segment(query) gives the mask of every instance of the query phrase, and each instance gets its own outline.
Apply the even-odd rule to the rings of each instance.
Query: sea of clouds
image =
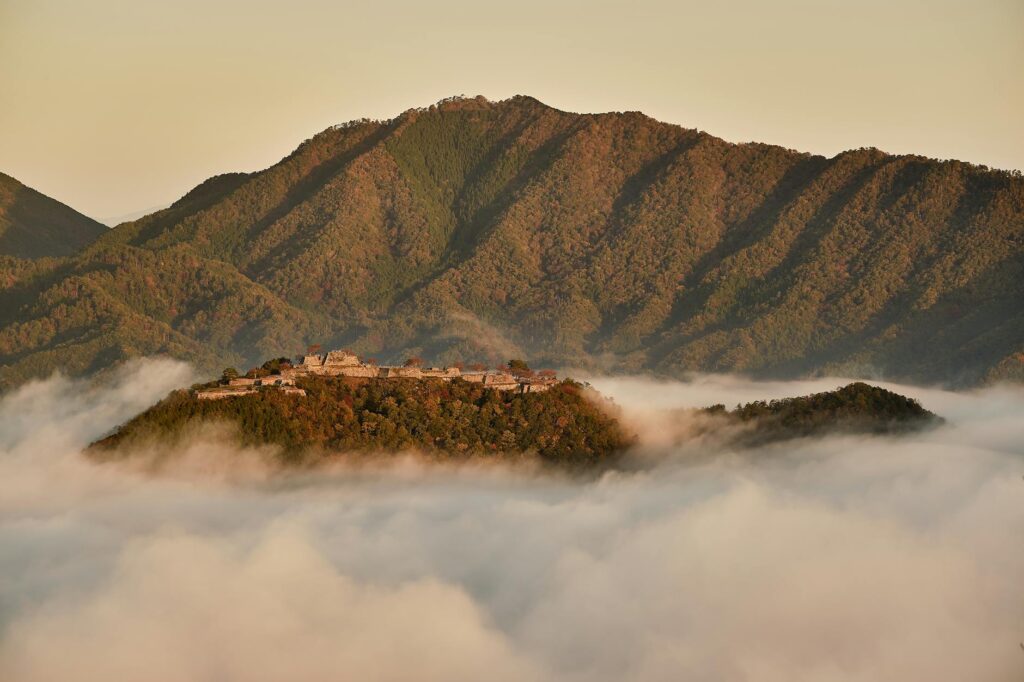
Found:
[[[232,450],[214,435],[200,438],[170,459],[145,456],[126,464],[94,464],[80,455],[83,446],[192,378],[187,365],[153,359],[126,366],[100,384],[59,377],[29,384],[0,399],[0,679],[10,682],[140,680],[155,682],[250,680],[586,681],[653,680],[793,682],[1020,681],[1024,671],[1024,391],[1004,387],[964,394],[896,386],[948,420],[942,428],[906,438],[842,437],[784,443],[745,453],[671,444],[682,419],[675,408],[788,396],[837,387],[840,379],[771,383],[708,375],[686,383],[627,378],[590,378],[643,434],[635,469],[583,480],[487,466],[440,467],[397,456],[393,462],[289,474],[268,467],[268,452]]]

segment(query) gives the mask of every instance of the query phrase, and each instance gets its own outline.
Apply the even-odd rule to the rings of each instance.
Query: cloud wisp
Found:
[[[22,682],[71,679],[211,680],[648,680],[871,681],[889,679],[1017,681],[1023,672],[1024,548],[1024,393],[1004,387],[965,395],[900,387],[949,420],[937,431],[897,439],[841,437],[794,442],[742,453],[671,450],[639,471],[609,473],[597,480],[575,481],[499,469],[393,466],[289,475],[251,475],[260,453],[240,453],[212,439],[190,445],[192,460],[209,464],[157,476],[136,468],[91,464],[78,454],[86,443],[188,379],[188,368],[167,361],[131,366],[100,387],[58,377],[23,388],[0,403],[0,679]],[[833,389],[840,381],[762,384],[729,377],[702,377],[690,384],[602,378],[592,380],[659,444],[657,428],[670,428],[666,409]]]

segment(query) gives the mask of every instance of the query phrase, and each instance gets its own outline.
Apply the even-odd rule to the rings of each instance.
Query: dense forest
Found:
[[[421,354],[449,364],[473,358],[523,357],[535,364],[681,376],[690,371],[735,371],[779,378],[827,373],[962,386],[997,380],[1024,380],[1024,181],[1019,174],[862,148],[827,158],[763,144],[731,144],[702,132],[655,121],[637,112],[582,115],[558,111],[527,96],[507,100],[453,99],[385,121],[358,121],[324,130],[266,171],[212,177],[167,209],[112,229],[73,256],[32,261],[0,258],[0,390],[59,368],[70,374],[85,374],[125,358],[162,353],[189,360],[207,370],[298,352],[311,343],[348,348],[386,362]]]
[[[736,433],[737,442],[750,445],[778,440],[835,433],[900,434],[940,425],[944,420],[920,405],[918,401],[885,389],[860,382],[855,382],[835,390],[799,397],[753,402],[738,406],[730,411],[723,405],[717,405],[704,409],[705,414],[721,416],[746,427]]]
[[[461,380],[448,382],[434,379],[347,379],[310,376],[298,380],[307,396],[288,395],[268,387],[255,394],[218,400],[197,400],[189,389],[176,391],[156,405],[124,424],[117,432],[93,445],[94,454],[152,442],[172,442],[188,433],[188,427],[203,422],[224,422],[232,426],[240,445],[278,445],[285,461],[306,461],[311,454],[328,457],[338,453],[415,451],[460,459],[473,457],[536,458],[542,463],[572,468],[613,464],[633,440],[608,411],[610,407],[583,385],[567,380],[542,393],[519,394],[492,389]]]
[[[569,469],[607,468],[617,465],[638,438],[619,422],[616,406],[585,385],[565,379],[546,392],[524,394],[493,389],[459,379],[373,379],[308,375],[296,380],[307,395],[288,394],[269,386],[250,394],[214,400],[197,399],[196,391],[217,386],[227,378],[178,390],[92,445],[90,452],[99,459],[127,456],[140,447],[158,444],[173,446],[195,434],[200,424],[227,424],[237,444],[247,446],[276,445],[283,464],[314,464],[352,453],[380,454],[414,452],[456,461],[477,458],[528,460]],[[795,438],[839,434],[899,435],[941,425],[944,421],[912,399],[859,381],[837,389],[808,396],[753,402],[729,410],[722,404],[695,411],[710,417],[682,437],[682,441],[712,435],[715,441],[745,448]],[[238,375],[229,367],[224,377]]]

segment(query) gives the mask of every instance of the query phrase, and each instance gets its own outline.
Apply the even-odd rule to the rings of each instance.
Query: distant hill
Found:
[[[834,390],[806,396],[748,403],[729,411],[722,405],[705,408],[704,413],[723,416],[746,427],[737,432],[736,439],[740,444],[755,445],[787,439],[836,433],[900,434],[941,425],[944,420],[923,407],[915,400],[885,389],[860,382],[855,382]]]
[[[79,213],[71,208],[22,184],[10,176],[0,173],[0,255],[26,259],[67,256],[75,253],[107,231],[104,225]]]
[[[1024,178],[972,165],[861,149],[826,158],[763,144],[734,144],[633,112],[586,115],[558,111],[526,96],[503,101],[458,98],[383,121],[358,121],[324,130],[264,172],[213,177],[168,208],[109,231],[90,247],[66,260],[43,264],[7,260],[0,267],[0,383],[8,386],[59,367],[75,375],[139,354],[166,353],[214,369],[298,352],[310,342],[345,348],[386,361],[422,354],[450,364],[461,359],[522,357],[539,365],[678,375],[694,369],[786,377],[831,373],[963,386],[1024,375]]]
[[[167,204],[156,206],[143,210],[134,211],[126,214],[122,214],[115,216],[107,216],[100,218],[100,222],[110,227],[113,227],[122,223],[135,221],[150,214],[167,208]]]

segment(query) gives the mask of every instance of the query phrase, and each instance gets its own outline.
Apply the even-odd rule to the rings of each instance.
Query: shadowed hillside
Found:
[[[558,111],[526,96],[495,103],[480,98],[451,100],[386,121],[358,121],[324,131],[263,172],[212,177],[166,210],[115,228],[74,258],[38,265],[13,260],[0,267],[0,379],[10,385],[62,365],[78,374],[136,354],[166,353],[195,361],[207,369],[295,353],[313,341],[388,360],[426,354],[448,364],[465,358],[520,356],[541,364],[678,374],[694,369],[788,376],[828,372],[961,385],[1002,378],[1024,379],[1024,196],[1021,177],[966,164],[862,149],[824,158],[764,144],[735,144],[634,113],[581,115]]]
[[[67,206],[25,186],[10,176],[0,173],[0,256],[11,256],[19,258],[32,259],[50,256],[67,256],[76,252],[107,231],[106,226],[79,213]]]
[[[835,390],[800,397],[751,402],[727,412],[725,405],[715,405],[702,411],[707,414],[723,416],[734,423],[745,426],[732,436],[733,442],[751,447],[774,441],[828,434],[905,434],[942,425],[944,420],[921,406],[919,402],[888,390],[861,382],[855,382]]]

